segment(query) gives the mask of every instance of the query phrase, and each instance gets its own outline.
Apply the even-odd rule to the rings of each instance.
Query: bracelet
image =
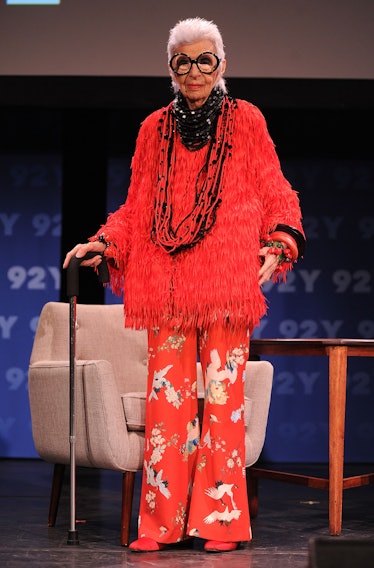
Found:
[[[98,236],[97,241],[98,241],[103,244],[104,244],[107,249],[112,243],[107,241],[105,238],[104,234],[103,233]]]
[[[270,236],[266,239],[261,239],[261,244],[264,246],[269,248],[269,253],[272,254],[278,255],[278,264],[285,262],[289,263],[293,261],[293,257],[291,252],[289,248],[284,246],[284,243],[282,242],[272,240]]]
[[[292,256],[292,259],[295,260],[298,258],[298,250],[297,245],[294,239],[287,233],[285,233],[281,231],[273,231],[275,232],[271,233],[270,238],[274,240],[280,241],[286,244],[290,251]]]
[[[306,241],[304,236],[299,230],[294,227],[284,224],[279,224],[275,227],[274,231],[281,231],[286,233],[290,235],[294,239],[297,246],[298,252],[298,258],[303,257],[305,251],[305,247]]]

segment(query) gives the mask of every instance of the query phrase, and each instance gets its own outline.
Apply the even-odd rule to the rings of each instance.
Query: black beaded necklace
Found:
[[[205,164],[198,174],[195,183],[195,203],[193,208],[182,220],[177,227],[173,229],[172,217],[173,217],[171,194],[174,176],[174,170],[177,166],[174,139],[177,122],[174,110],[175,104],[171,103],[165,111],[159,127],[160,137],[160,160],[155,201],[155,212],[151,236],[152,241],[170,254],[175,254],[196,245],[214,225],[216,218],[216,213],[221,201],[223,167],[227,157],[231,155],[234,112],[237,102],[220,92],[215,100],[221,100],[214,126],[214,131],[210,125],[208,135],[204,134],[206,141],[209,145]],[[184,135],[191,139],[191,129],[187,134],[188,126]],[[200,135],[207,129],[205,125],[199,129]],[[192,150],[197,150],[196,145],[192,144]],[[203,112],[199,116],[207,114]],[[199,135],[199,146],[201,141]]]
[[[183,143],[189,150],[197,150],[203,147],[211,137],[215,130],[224,95],[223,91],[218,88],[214,88],[206,101],[201,107],[195,110],[191,110],[188,106],[186,100],[179,90],[174,102],[174,112],[177,128]]]

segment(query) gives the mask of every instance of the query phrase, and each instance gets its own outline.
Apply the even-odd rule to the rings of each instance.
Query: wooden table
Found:
[[[320,478],[252,467],[248,471],[250,509],[252,514],[257,514],[258,502],[258,478],[266,478],[318,488],[329,490],[329,530],[331,535],[341,535],[342,523],[342,510],[343,490],[369,484],[374,482],[374,473],[367,474],[344,478],[344,448],[346,397],[347,369],[347,360],[349,356],[364,357],[374,357],[374,340],[350,339],[312,339],[252,339],[251,344],[251,356],[271,356],[276,355],[287,356],[291,355],[302,356],[327,356],[329,360],[329,473],[328,478]]]

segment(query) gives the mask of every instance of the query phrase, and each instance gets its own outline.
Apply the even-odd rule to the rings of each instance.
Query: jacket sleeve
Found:
[[[248,123],[247,127],[249,134],[250,156],[250,166],[253,170],[256,182],[258,198],[261,204],[262,218],[260,238],[265,240],[275,229],[279,225],[287,225],[296,229],[305,237],[302,225],[302,216],[298,193],[291,185],[282,172],[280,161],[276,152],[274,143],[268,131],[264,116],[258,108],[248,103],[246,109]],[[274,275],[275,280],[293,267],[293,263],[289,262],[279,266]]]
[[[259,193],[263,209],[263,235],[273,231],[278,224],[291,225],[303,233],[301,218],[302,219],[300,204],[298,194],[291,186],[288,180],[284,177],[279,159],[276,152],[274,143],[269,134],[264,117],[257,107],[252,106],[252,131],[255,138],[253,147],[254,149],[254,165]]]
[[[123,289],[123,283],[128,257],[131,251],[131,245],[137,225],[135,221],[138,215],[142,215],[142,205],[144,201],[144,186],[151,192],[149,172],[154,162],[149,157],[155,155],[154,151],[158,144],[158,133],[157,126],[159,111],[155,111],[144,120],[139,129],[134,153],[131,163],[131,177],[126,200],[117,210],[109,214],[105,223],[89,240],[97,240],[101,234],[108,244],[105,255],[108,259],[110,278],[110,285],[114,293],[121,294]]]

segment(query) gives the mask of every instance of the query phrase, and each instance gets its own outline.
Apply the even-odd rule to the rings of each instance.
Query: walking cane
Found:
[[[67,545],[79,545],[78,531],[76,529],[76,453],[75,449],[76,439],[75,393],[75,352],[76,330],[76,311],[77,297],[79,294],[79,267],[81,262],[100,254],[96,252],[90,252],[81,258],[73,257],[70,262],[67,269],[67,295],[69,298],[69,321],[70,325],[69,348],[69,376],[70,380],[69,401],[69,431],[70,453],[70,528],[67,541]],[[100,283],[105,283],[109,281],[108,269],[105,257],[102,255],[102,261],[98,267],[98,275]]]

